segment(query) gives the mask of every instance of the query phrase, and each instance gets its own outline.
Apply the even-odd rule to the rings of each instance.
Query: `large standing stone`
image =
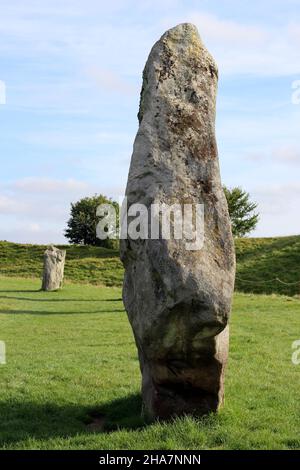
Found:
[[[42,290],[47,291],[51,291],[58,290],[61,286],[63,281],[64,273],[64,267],[66,254],[66,250],[61,250],[51,245],[44,253],[44,265],[42,286]]]
[[[216,64],[199,37],[196,27],[190,24],[181,24],[165,33],[152,49],[144,70],[139,115],[140,126],[135,140],[126,193],[129,206],[136,202],[144,204],[148,207],[153,203],[203,203],[205,211],[205,237],[203,249],[195,251],[186,250],[185,240],[121,240],[121,258],[125,267],[123,299],[134,334],[138,350],[142,376],[142,393],[146,411],[153,417],[165,418],[186,413],[202,414],[218,409],[224,398],[224,371],[227,359],[229,335],[228,326],[235,272],[235,256],[227,205],[221,185],[215,133],[215,108],[218,73]]]

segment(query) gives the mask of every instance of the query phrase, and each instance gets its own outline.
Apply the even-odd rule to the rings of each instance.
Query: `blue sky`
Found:
[[[253,235],[265,236],[295,234],[300,233],[300,141],[299,136],[300,106],[292,103],[292,82],[300,79],[300,0],[265,0],[245,2],[233,0],[186,1],[176,0],[128,1],[75,0],[11,1],[2,0],[0,22],[0,78],[6,85],[6,105],[0,105],[0,239],[22,242],[61,242],[71,202],[83,196],[100,192],[116,198],[124,192],[133,142],[137,129],[137,116],[142,71],[152,45],[169,27],[188,21],[196,24],[203,40],[218,63],[220,76],[217,109],[217,137],[223,182],[229,186],[242,185],[259,204],[262,219]]]

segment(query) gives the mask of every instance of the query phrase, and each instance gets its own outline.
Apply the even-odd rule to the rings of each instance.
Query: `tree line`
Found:
[[[108,248],[118,248],[118,241],[111,239],[101,240],[96,237],[96,228],[99,218],[96,214],[97,207],[102,204],[113,204],[117,214],[119,213],[119,207],[118,203],[101,194],[83,198],[76,202],[71,204],[70,218],[67,223],[67,227],[64,234],[70,243],[96,246],[100,246]],[[251,200],[249,193],[240,187],[229,188],[224,186],[224,193],[227,201],[229,214],[230,215],[232,231],[234,237],[244,237],[251,233],[256,227],[259,219],[259,215],[257,211],[257,204]]]

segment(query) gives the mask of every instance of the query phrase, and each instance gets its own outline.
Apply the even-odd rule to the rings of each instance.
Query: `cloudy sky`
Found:
[[[300,234],[300,137],[300,105],[292,102],[298,90],[292,88],[300,78],[300,0],[255,0],[248,2],[233,0],[141,0],[104,0],[42,0],[2,0],[0,14],[0,80],[6,84],[6,105],[0,104],[0,239],[22,242],[64,242],[63,232],[71,203],[82,196],[101,193],[114,197],[122,195],[125,187],[133,140],[137,129],[137,113],[142,70],[152,45],[168,28],[185,21],[195,23],[205,43],[218,62],[220,75],[217,114],[217,135],[223,182],[228,186],[242,185],[260,205],[261,221],[253,235],[262,236]]]

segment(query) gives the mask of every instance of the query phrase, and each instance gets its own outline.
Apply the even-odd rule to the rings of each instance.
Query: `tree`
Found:
[[[96,195],[92,197],[85,197],[75,203],[71,203],[71,211],[70,218],[67,223],[67,228],[64,233],[65,236],[71,243],[105,247],[108,248],[116,248],[118,244],[117,240],[110,239],[100,240],[96,235],[96,228],[100,218],[96,216],[97,207],[102,204],[112,204],[116,211],[116,222],[118,228],[118,223],[119,207],[118,203],[101,195]]]
[[[250,195],[240,187],[228,188],[224,186],[224,192],[227,200],[229,212],[230,217],[232,226],[232,232],[235,237],[242,237],[248,234],[256,228],[259,219],[259,215],[256,211],[258,205],[250,200]]]

